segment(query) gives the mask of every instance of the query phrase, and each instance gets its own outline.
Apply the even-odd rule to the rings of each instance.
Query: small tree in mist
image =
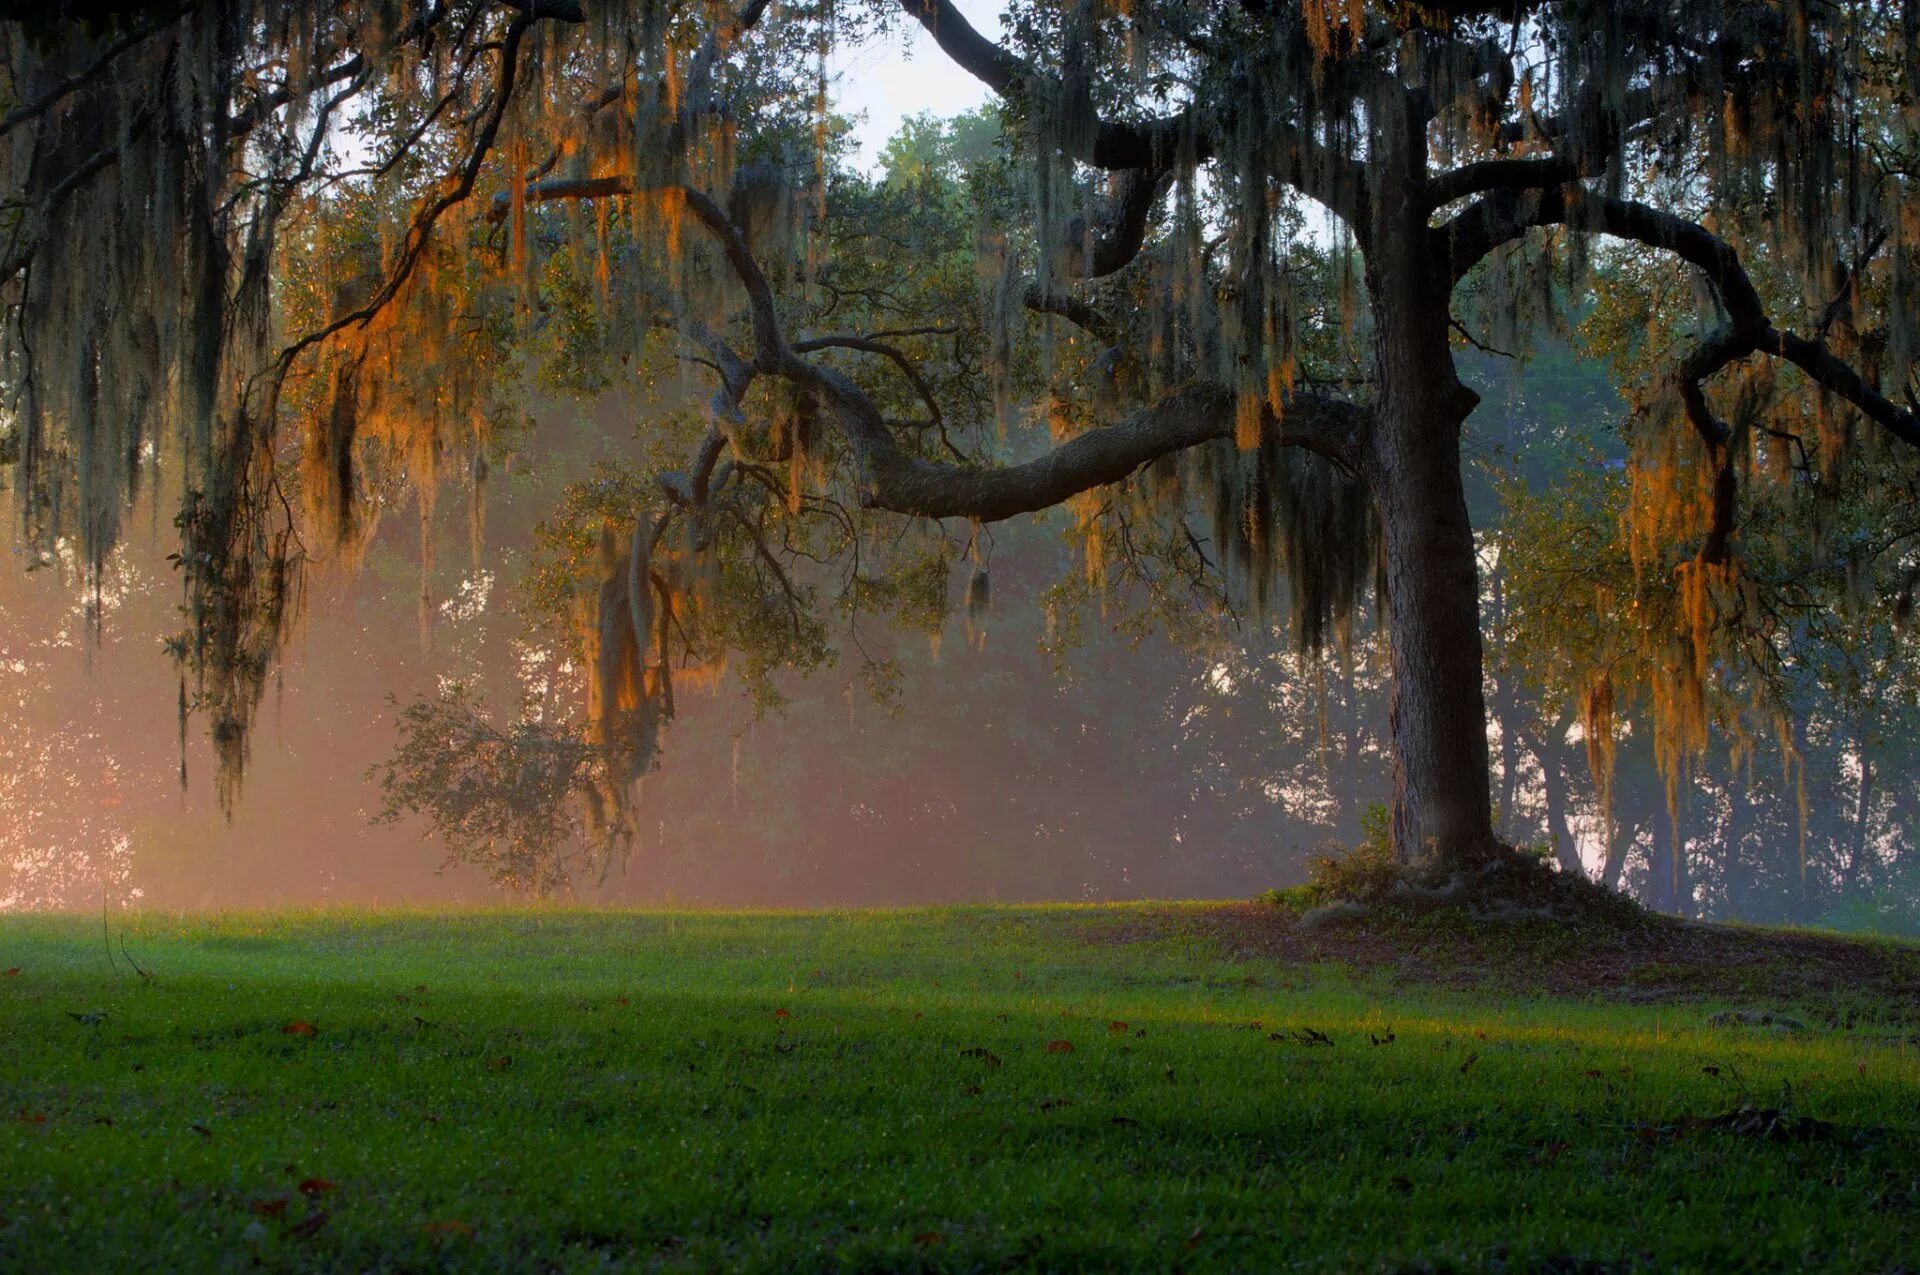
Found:
[[[1570,674],[1603,775],[1620,703],[1644,691],[1667,774],[1705,747],[1709,686],[1774,622],[1757,600],[1748,544],[1803,533],[1776,492],[1910,483],[1916,248],[1910,181],[1920,23],[1910,5],[1716,0],[1688,6],[1497,3],[1014,4],[998,45],[943,0],[742,7],[469,0],[451,5],[225,5],[83,29],[9,28],[3,185],[14,224],[1,265],[17,412],[8,434],[29,543],[76,537],[97,572],[129,498],[157,473],[181,533],[183,701],[206,712],[229,786],[243,767],[252,712],[316,563],[352,557],[368,497],[397,476],[430,498],[453,475],[480,484],[514,388],[530,372],[637,396],[705,376],[708,406],[660,425],[686,449],[599,529],[572,616],[593,792],[614,829],[673,709],[674,670],[723,648],[778,654],[817,608],[913,610],[938,519],[978,525],[1065,505],[1099,581],[1141,584],[1169,615],[1194,598],[1258,608],[1285,598],[1307,646],[1334,639],[1370,594],[1385,608],[1392,665],[1393,847],[1454,872],[1495,859],[1476,552],[1461,478],[1460,427],[1479,400],[1455,368],[1459,341],[1507,345],[1587,292],[1594,261],[1633,260],[1668,337],[1658,375],[1634,389],[1628,543],[1635,573],[1673,581],[1675,604],[1641,618],[1634,687],[1608,662]],[[832,46],[907,20],[1002,99],[1004,150],[943,191],[840,181],[824,76]],[[1863,592],[1905,569],[1892,544],[1849,576]]]

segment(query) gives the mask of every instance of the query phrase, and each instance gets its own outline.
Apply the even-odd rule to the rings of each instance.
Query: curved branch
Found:
[[[906,456],[873,401],[843,373],[810,364],[789,346],[779,325],[771,287],[739,230],[712,199],[697,190],[683,189],[690,212],[718,239],[749,298],[755,336],[754,368],[812,388],[838,422],[859,466],[863,506],[925,517],[971,517],[987,523],[1052,507],[1083,491],[1120,481],[1149,461],[1196,445],[1236,435],[1237,396],[1227,387],[1210,384],[1187,385],[1114,424],[1094,429],[1026,463],[1003,467],[935,463]],[[1361,439],[1372,414],[1364,406],[1297,391],[1278,417],[1263,407],[1263,429],[1283,443],[1315,451],[1351,470],[1357,469]]]
[[[860,455],[865,485],[860,497],[864,506],[929,518],[965,517],[992,522],[1053,507],[1083,492],[1122,481],[1152,460],[1205,443],[1236,436],[1236,394],[1226,386],[1199,382],[1174,391],[1116,423],[1093,429],[1025,463],[1001,467],[942,464],[909,458],[890,448],[876,455]],[[1263,412],[1263,427],[1285,444],[1314,450],[1351,470],[1356,466],[1360,439],[1370,415],[1366,408],[1335,399],[1298,392],[1289,400],[1284,418]],[[823,396],[844,420],[863,411],[850,384],[828,372],[820,372]],[[868,431],[848,429],[850,441]]]
[[[1703,271],[1727,313],[1731,327],[1728,339],[1744,343],[1747,350],[1762,352],[1794,364],[1822,388],[1840,397],[1902,442],[1920,448],[1920,416],[1887,400],[1860,372],[1831,353],[1823,342],[1774,327],[1737,251],[1723,239],[1687,218],[1632,201],[1600,196],[1576,187],[1544,194],[1525,224],[1539,226],[1562,224],[1581,232],[1604,234],[1670,252]]]
[[[466,160],[449,189],[419,211],[409,225],[399,261],[375,295],[362,306],[299,338],[282,350],[272,369],[276,383],[283,378],[300,354],[347,327],[366,324],[390,303],[409,279],[425,251],[440,216],[469,197],[501,127],[517,81],[520,44],[535,21],[550,17],[567,18],[578,11],[560,0],[527,0],[508,26],[501,47],[501,63],[493,99],[479,127]]]

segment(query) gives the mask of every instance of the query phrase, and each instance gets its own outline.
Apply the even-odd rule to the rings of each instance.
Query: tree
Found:
[[[1457,871],[1495,857],[1476,547],[1461,474],[1460,427],[1478,401],[1455,364],[1471,318],[1494,340],[1585,287],[1593,240],[1620,241],[1683,264],[1701,295],[1662,374],[1638,398],[1633,450],[1634,568],[1672,575],[1681,594],[1654,677],[1664,765],[1703,745],[1703,684],[1720,640],[1751,622],[1739,511],[1755,459],[1787,450],[1902,472],[1920,435],[1912,400],[1914,74],[1920,30],[1912,5],[1714,0],[1695,5],[1243,0],[1239,6],[1015,4],[1006,46],[984,39],[947,0],[720,10],[653,1],[586,11],[562,0],[420,8],[229,5],[73,33],[9,31],[14,101],[4,179],[16,223],[5,261],[20,476],[33,537],[77,534],[96,571],[153,439],[178,485],[188,623],[176,649],[235,775],[252,711],[311,556],[352,540],[371,451],[427,490],[456,446],[484,458],[492,403],[532,333],[572,326],[584,353],[703,363],[717,384],[691,457],[600,538],[582,647],[601,799],[616,816],[671,710],[674,656],[722,640],[688,622],[715,611],[714,563],[741,563],[773,616],[807,609],[782,554],[857,553],[880,514],[989,523],[1068,504],[1091,550],[1194,580],[1221,571],[1257,606],[1284,575],[1303,639],[1318,643],[1379,579],[1389,623],[1394,846]],[[948,204],[891,252],[850,241],[825,102],[825,49],[904,18],[1001,97],[1009,150],[966,180],[984,224],[968,245]],[[1030,401],[1045,403],[1053,443],[997,433]],[[334,144],[344,127],[365,140],[352,159]],[[843,598],[874,592],[857,568]]]

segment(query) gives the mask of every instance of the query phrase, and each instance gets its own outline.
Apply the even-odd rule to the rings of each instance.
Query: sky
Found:
[[[980,82],[951,62],[917,22],[908,22],[898,34],[857,48],[839,47],[831,59],[836,109],[848,115],[864,114],[865,118],[854,130],[861,166],[871,168],[903,119],[929,111],[946,118],[981,106],[990,95]],[[1000,5],[994,0],[956,0],[956,6],[983,35],[998,37]]]

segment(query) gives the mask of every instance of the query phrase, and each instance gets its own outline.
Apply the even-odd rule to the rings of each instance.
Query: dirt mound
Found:
[[[1631,923],[1562,920],[1518,912],[1502,917],[1468,908],[1437,908],[1418,913],[1373,908],[1303,927],[1307,909],[1254,901],[1168,908],[1109,931],[1119,941],[1179,934],[1213,940],[1232,959],[1266,958],[1299,965],[1336,964],[1401,982],[1524,994],[1529,992],[1640,1003],[1728,1001],[1763,1012],[1795,1007],[1801,1017],[1828,1027],[1875,1023],[1920,1031],[1920,945],[1793,930],[1698,923],[1644,913]]]

